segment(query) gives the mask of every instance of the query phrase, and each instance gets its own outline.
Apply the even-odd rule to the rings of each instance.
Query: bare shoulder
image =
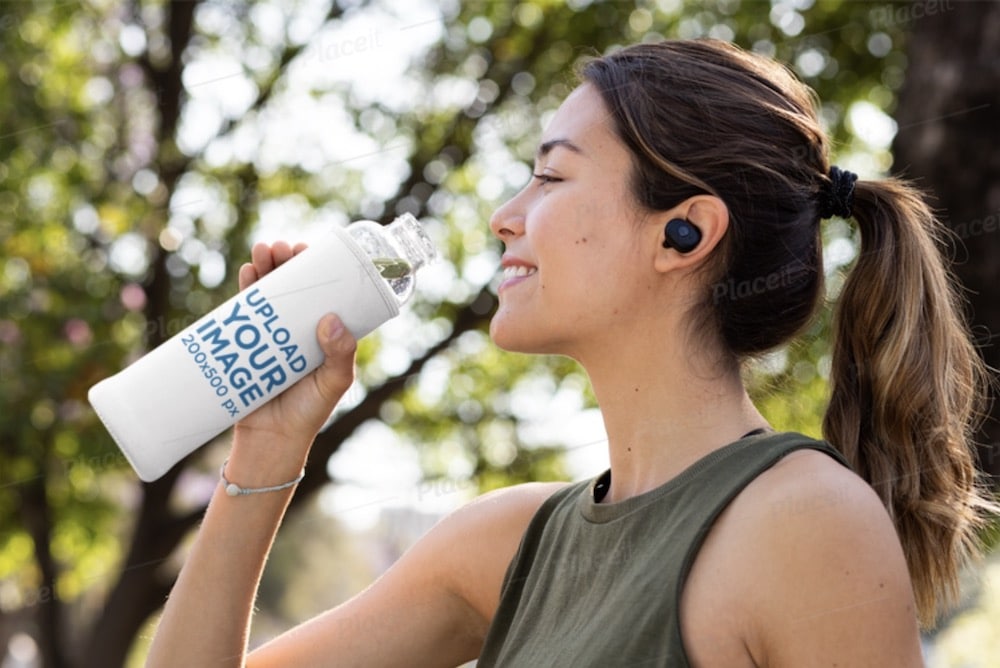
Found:
[[[806,450],[793,452],[754,480],[720,517],[695,565],[728,574],[724,582],[713,587],[705,568],[701,568],[696,590],[714,607],[730,606],[731,635],[738,638],[748,665],[787,666],[839,665],[920,666],[921,662],[915,606],[906,563],[894,526],[874,490],[854,473],[820,451]],[[705,611],[697,600],[689,608],[703,620]]]
[[[537,482],[533,483],[525,483],[499,489],[483,494],[457,510],[452,517],[457,519],[466,515],[481,515],[492,516],[496,513],[496,519],[513,519],[527,514],[529,520],[543,503],[556,492],[567,487],[571,483],[557,482]]]
[[[822,453],[808,450],[791,454],[752,484],[748,500],[751,510],[764,517],[755,545],[757,563],[772,594],[759,597],[767,627],[754,629],[758,647],[770,665],[811,665],[841,657],[840,665],[922,665],[914,599],[904,554],[890,517],[874,490],[860,477]]]
[[[789,454],[750,483],[739,498],[740,504],[735,507],[736,512],[756,518],[762,528],[776,529],[779,536],[787,536],[790,528],[828,536],[830,531],[821,531],[820,521],[842,523],[845,531],[838,539],[845,540],[860,537],[858,533],[870,533],[892,539],[884,542],[896,545],[895,533],[888,515],[876,493],[863,479],[828,455],[816,450],[800,450]]]
[[[478,617],[486,629],[498,605],[503,577],[531,520],[543,503],[557,491],[565,487],[568,483],[527,483],[492,491],[479,497],[445,517],[413,549],[410,558],[434,564],[432,568],[443,580],[440,586],[466,602]]]

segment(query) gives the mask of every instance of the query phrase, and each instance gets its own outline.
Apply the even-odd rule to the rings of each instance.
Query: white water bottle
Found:
[[[416,219],[406,213],[385,227],[371,221],[358,221],[327,236],[230,299],[122,371],[92,387],[87,398],[140,478],[146,482],[159,478],[184,457],[295,383],[322,363],[324,357],[316,338],[316,326],[325,313],[336,312],[348,330],[358,339],[395,315],[413,293],[416,269],[437,258],[436,249]]]

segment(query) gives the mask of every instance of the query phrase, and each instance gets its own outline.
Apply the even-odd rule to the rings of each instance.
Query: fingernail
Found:
[[[336,317],[330,319],[327,329],[327,335],[330,340],[334,340],[340,338],[343,334],[345,330],[344,325],[340,319]]]

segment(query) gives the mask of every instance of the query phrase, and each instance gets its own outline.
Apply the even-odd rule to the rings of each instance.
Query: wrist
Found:
[[[304,466],[300,471],[298,475],[293,479],[282,483],[264,486],[251,487],[241,485],[227,478],[226,473],[227,464],[229,460],[227,459],[222,465],[220,469],[220,481],[227,495],[232,497],[275,492],[281,492],[292,488],[296,486],[304,479],[305,473]]]
[[[224,470],[226,478],[244,488],[267,487],[280,484],[296,478],[304,469],[312,439],[284,435],[237,427],[234,433],[231,451]]]

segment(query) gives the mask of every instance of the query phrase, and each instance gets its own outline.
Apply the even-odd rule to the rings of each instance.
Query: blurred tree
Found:
[[[913,15],[913,28],[909,39],[907,76],[894,115],[900,126],[892,149],[896,159],[893,170],[918,181],[935,199],[934,203],[956,237],[955,270],[965,288],[981,352],[992,369],[1000,369],[1000,346],[996,346],[1000,325],[1000,301],[995,290],[1000,281],[1000,183],[1000,165],[993,148],[1000,144],[998,109],[1000,102],[1000,4],[988,2],[964,3],[914,3],[895,10]],[[982,466],[996,481],[1000,480],[1000,403],[994,398],[980,436]]]
[[[459,2],[184,0],[1,3],[0,82],[0,300],[0,649],[17,632],[34,637],[46,668],[122,666],[136,635],[162,603],[177,571],[177,554],[216,482],[219,448],[205,448],[153,484],[139,484],[84,401],[88,387],[176,333],[236,288],[234,273],[256,235],[288,235],[365,216],[384,221],[405,210],[420,215],[450,257],[441,279],[423,284],[417,304],[360,346],[358,385],[318,440],[293,506],[297,511],[331,480],[324,462],[363,424],[380,420],[417,445],[427,480],[465,474],[483,490],[521,480],[566,477],[558,442],[527,443],[522,420],[538,415],[516,396],[574,395],[590,403],[580,369],[564,359],[509,356],[490,346],[484,329],[496,301],[491,286],[499,255],[485,224],[494,206],[527,180],[540,125],[572,87],[571,67],[581,58],[621,44],[676,36],[730,39],[788,62],[824,99],[823,114],[842,154],[872,174],[889,168],[888,144],[866,139],[862,121],[890,109],[903,77],[902,37],[909,26],[890,4],[751,0],[712,0],[685,7],[680,1]],[[816,433],[825,395],[826,319],[822,318],[802,342],[770,358],[754,378],[755,393],[777,425]],[[848,250],[829,258],[833,271],[850,261],[849,231],[835,220],[826,230],[831,247]]]

